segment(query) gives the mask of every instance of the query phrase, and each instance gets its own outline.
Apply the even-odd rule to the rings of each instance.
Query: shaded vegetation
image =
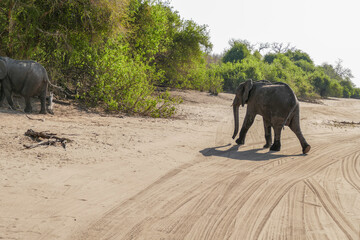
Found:
[[[360,97],[360,92],[351,81],[352,75],[350,70],[342,67],[340,60],[335,67],[328,64],[316,67],[309,55],[288,45],[278,43],[253,45],[246,41],[230,40],[230,49],[221,56],[209,54],[212,47],[207,26],[197,24],[191,20],[185,20],[166,2],[154,0],[81,0],[74,1],[62,0],[6,0],[0,2],[0,55],[18,59],[33,59],[44,65],[54,83],[62,86],[66,91],[58,94],[68,97],[74,97],[90,106],[100,106],[109,111],[118,111],[160,117],[168,117],[175,113],[177,100],[171,98],[167,92],[158,92],[158,88],[172,88],[193,89],[217,94],[222,91],[233,92],[239,83],[249,78],[256,80],[282,81],[288,83],[299,97],[307,98],[322,97]],[[265,50],[269,50],[265,55],[260,54]]]

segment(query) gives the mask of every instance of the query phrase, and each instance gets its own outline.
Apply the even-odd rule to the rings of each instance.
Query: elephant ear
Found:
[[[7,74],[7,70],[5,60],[4,62],[1,58],[0,60],[0,79],[4,79]]]
[[[251,79],[247,80],[244,84],[244,91],[242,97],[242,106],[244,106],[244,105],[247,101],[249,97],[249,94],[253,86],[253,83]]]

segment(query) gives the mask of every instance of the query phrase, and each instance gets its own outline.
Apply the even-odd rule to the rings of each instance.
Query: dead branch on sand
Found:
[[[31,129],[29,129],[25,134],[25,135],[30,137],[33,140],[39,143],[31,145],[28,145],[24,144],[23,146],[27,149],[31,149],[42,145],[46,145],[48,146],[53,145],[53,146],[57,144],[55,143],[60,143],[65,150],[66,148],[66,143],[71,142],[73,141],[67,138],[61,138],[56,136],[56,134],[45,132],[37,132]]]
[[[41,121],[44,122],[45,120],[46,119],[41,119],[33,118],[29,116],[26,114],[25,115],[26,117],[31,120]]]

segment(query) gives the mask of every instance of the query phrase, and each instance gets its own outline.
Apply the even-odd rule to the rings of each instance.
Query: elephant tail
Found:
[[[290,100],[293,104],[293,105],[287,116],[284,121],[282,126],[283,130],[286,124],[290,118],[292,114],[299,105],[299,103],[294,92],[289,85],[285,83],[280,83],[283,84],[287,89],[288,87],[289,93],[291,98],[292,95],[292,100]]]
[[[298,104],[297,100],[296,102],[290,111],[288,115],[282,125],[283,130],[284,129],[287,122],[294,111],[298,105]]]
[[[49,79],[49,77],[47,73],[44,75],[46,76],[46,80],[49,85],[62,91],[63,91],[65,90],[61,87],[51,83]]]

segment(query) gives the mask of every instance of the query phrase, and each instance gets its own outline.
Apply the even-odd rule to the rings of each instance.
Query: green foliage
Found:
[[[171,40],[167,33],[169,27],[168,18],[168,8],[160,3],[154,4],[150,1],[145,1],[131,0],[129,8],[129,17],[130,21],[128,23],[131,30],[127,36],[128,41],[135,55],[138,55],[144,58],[143,61],[154,61],[156,54],[162,54],[167,50],[167,46]]]
[[[240,83],[248,79],[259,80],[282,81],[288,83],[299,97],[307,98],[316,96],[359,97],[360,90],[355,88],[351,81],[352,75],[350,70],[342,67],[340,59],[335,66],[327,64],[316,67],[308,54],[281,44],[272,44],[274,53],[269,53],[262,56],[259,51],[269,48],[269,44],[262,44],[258,50],[247,41],[235,40],[230,41],[230,48],[224,55],[211,58],[207,55],[212,47],[207,26],[197,24],[191,20],[185,20],[166,2],[159,0],[79,0],[75,1],[47,0],[38,1],[32,0],[19,1],[15,0],[0,1],[0,55],[20,59],[33,59],[43,64],[48,71],[53,83],[63,86],[67,90],[65,95],[76,95],[80,101],[92,106],[102,106],[105,110],[141,114],[156,117],[168,117],[175,113],[175,106],[179,101],[170,97],[168,93],[158,94],[157,87],[171,87],[200,90],[217,94],[223,90],[233,92]]]
[[[202,90],[208,90],[205,83],[206,75],[206,63],[204,58],[204,52],[209,51],[212,46],[209,40],[209,34],[205,25],[201,26],[190,20],[182,20],[176,11],[175,13],[167,3],[157,2],[154,4],[148,1],[133,1],[131,4],[130,18],[132,19],[131,24],[132,33],[128,37],[131,48],[136,50],[137,54],[143,56],[145,61],[149,63],[158,72],[163,73],[163,78],[153,79],[153,84],[161,86],[183,88]]]
[[[354,88],[354,92],[352,96],[351,97],[353,98],[360,99],[360,88]]]
[[[339,76],[336,72],[334,68],[331,64],[324,63],[321,67],[324,73],[332,79],[334,79],[338,81],[341,81],[342,80],[341,76]]]
[[[111,10],[107,4],[93,3],[89,0],[67,1],[20,1],[11,0],[0,2],[0,18],[2,22],[1,28],[0,53],[15,58],[28,58],[40,48],[47,50],[48,55],[47,57],[51,58],[54,51],[59,50],[70,52],[75,48],[83,46],[85,42],[94,42],[98,36],[109,32],[112,28],[111,19]]]
[[[341,79],[340,84],[343,88],[343,96],[344,98],[348,98],[352,97],[354,93],[353,84],[352,85],[351,81],[347,80],[342,80]]]
[[[188,88],[195,89],[199,89],[196,82],[200,80],[198,75],[200,72],[204,73],[206,66],[205,58],[203,50],[207,51],[212,47],[209,41],[209,36],[205,26],[198,26],[192,21],[182,21],[181,27],[172,30],[172,42],[168,47],[168,51],[156,58],[158,69],[165,72],[165,80],[161,84],[166,86]]]
[[[343,87],[335,80],[333,80],[322,71],[317,70],[319,71],[317,71],[310,75],[310,80],[316,91],[321,97],[331,97],[329,96],[337,97],[341,97],[342,95]]]
[[[301,59],[293,63],[295,64],[295,65],[299,67],[305,72],[311,72],[315,71],[315,65],[305,60]]]
[[[223,60],[224,63],[231,62],[231,63],[240,62],[244,59],[250,55],[250,52],[245,44],[238,41],[233,41],[231,44],[231,48],[227,51],[225,53]]]
[[[360,92],[354,86],[350,80],[351,75],[351,71],[341,66],[340,59],[335,67],[328,64],[318,67],[316,67],[309,55],[299,50],[289,49],[284,53],[278,51],[277,53],[269,52],[262,58],[258,50],[255,50],[253,54],[248,55],[240,60],[232,61],[228,60],[228,56],[232,48],[224,54],[223,63],[220,67],[219,71],[224,80],[224,91],[234,92],[238,85],[242,82],[248,79],[258,80],[265,79],[274,82],[282,81],[288,84],[294,91],[297,96],[303,99],[314,98],[319,96],[324,97],[358,97]],[[234,41],[234,43],[240,43],[245,41]],[[246,46],[252,46],[248,42]]]
[[[177,100],[170,98],[168,94],[157,94],[156,89],[157,85],[182,87],[202,90],[219,91],[220,79],[214,77],[208,78],[204,54],[212,47],[209,39],[209,34],[206,26],[200,26],[192,21],[182,20],[178,14],[168,4],[161,1],[145,0],[109,0],[99,1],[87,0],[67,1],[51,0],[35,1],[31,0],[23,1],[8,0],[0,2],[0,54],[18,59],[31,59],[41,62],[46,68],[54,83],[61,85],[84,102],[92,106],[102,106],[107,110],[141,114],[156,117],[167,117],[174,114]]]
[[[220,65],[216,64],[211,64],[208,68],[206,72],[205,87],[205,89],[208,89],[210,93],[214,95],[218,95],[223,89],[224,80],[221,74],[221,69]]]
[[[272,64],[275,59],[276,59],[277,55],[278,54],[273,53],[269,53],[265,55],[263,60],[265,60],[263,61],[269,64]]]
[[[258,50],[256,50],[253,54],[253,55],[256,59],[261,60],[262,58],[262,56]]]
[[[296,50],[294,51],[288,50],[285,54],[291,61],[296,62],[302,60],[311,64],[313,64],[313,62],[309,55],[307,53],[303,52],[300,50]]]
[[[280,81],[288,84],[294,90],[295,94],[302,98],[310,98],[314,97],[313,88],[307,79],[307,74],[300,68],[293,63],[288,57],[283,54],[277,54],[272,63],[273,64],[266,64],[267,66],[265,72],[265,79],[276,82]]]
[[[248,56],[250,57],[243,59],[243,61],[234,63],[229,62],[221,64],[221,66],[217,69],[224,80],[224,84],[223,89],[228,92],[234,92],[240,83],[246,81],[247,79],[260,80],[264,79],[264,64],[256,58],[252,56]]]

